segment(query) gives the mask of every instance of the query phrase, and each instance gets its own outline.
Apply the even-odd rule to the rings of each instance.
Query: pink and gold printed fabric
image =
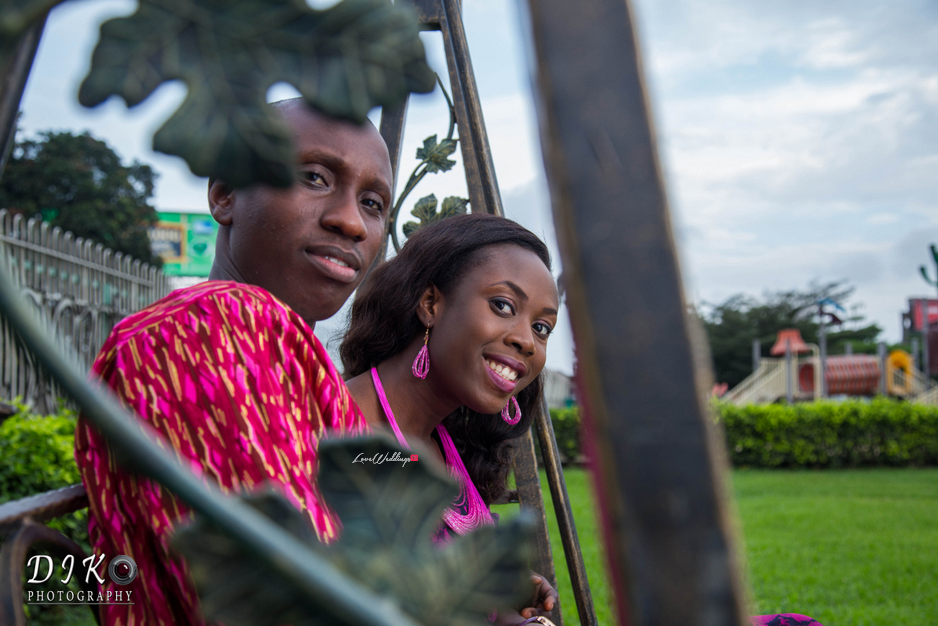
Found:
[[[362,434],[366,424],[327,354],[309,326],[289,308],[261,288],[229,282],[210,282],[177,291],[150,307],[121,321],[115,328],[95,361],[93,373],[116,393],[121,401],[161,436],[161,445],[170,445],[196,475],[230,493],[250,491],[266,483],[275,485],[309,520],[324,543],[333,540],[341,529],[333,513],[325,506],[315,480],[317,446],[327,429],[349,434]],[[99,434],[82,418],[76,433],[76,457],[90,500],[89,532],[94,553],[106,555],[105,565],[118,555],[129,555],[138,565],[137,579],[125,587],[113,584],[105,573],[104,591],[132,591],[131,604],[101,606],[102,624],[122,626],[204,624],[185,563],[173,556],[168,547],[169,531],[189,514],[185,506],[154,482],[123,471]]]

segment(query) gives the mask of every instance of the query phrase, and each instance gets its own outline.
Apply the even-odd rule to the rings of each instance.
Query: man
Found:
[[[324,505],[315,482],[316,446],[327,428],[356,434],[366,426],[313,330],[315,322],[333,315],[357,287],[380,249],[391,199],[392,173],[386,145],[372,124],[360,127],[315,114],[299,99],[277,104],[280,115],[294,133],[299,181],[287,190],[258,186],[235,190],[218,180],[209,181],[209,202],[214,219],[220,224],[210,282],[177,291],[117,325],[98,356],[93,370],[137,415],[164,438],[194,472],[228,492],[248,491],[263,483],[272,483],[307,516],[323,542],[336,537],[336,520]],[[137,578],[127,586],[117,586],[105,576],[104,591],[121,592],[128,604],[100,606],[103,624],[200,624],[204,622],[185,566],[168,548],[170,531],[187,515],[187,508],[153,482],[122,471],[99,434],[82,418],[76,433],[76,457],[90,500],[89,533],[94,552],[105,557],[105,565],[118,555],[131,556],[138,568]]]

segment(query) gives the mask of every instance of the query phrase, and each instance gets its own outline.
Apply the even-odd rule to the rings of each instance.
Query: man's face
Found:
[[[386,145],[374,127],[367,124],[360,127],[315,114],[302,105],[282,107],[280,113],[293,129],[297,158],[298,182],[288,189],[277,189],[261,185],[233,191],[220,182],[214,182],[209,191],[212,213],[221,225],[228,225],[227,258],[217,260],[216,265],[230,265],[225,271],[226,277],[263,287],[287,304],[310,324],[330,317],[341,307],[361,281],[381,247],[387,216],[391,206],[392,173]]]

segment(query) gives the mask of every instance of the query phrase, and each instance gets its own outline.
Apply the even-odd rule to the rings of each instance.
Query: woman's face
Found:
[[[481,251],[482,261],[466,273],[450,294],[441,297],[435,312],[429,343],[432,376],[464,405],[481,413],[498,413],[510,399],[537,377],[545,365],[548,336],[556,325],[559,298],[554,279],[540,258],[531,251],[512,244],[490,246]]]

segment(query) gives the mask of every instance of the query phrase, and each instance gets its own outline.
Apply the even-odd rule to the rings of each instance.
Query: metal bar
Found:
[[[537,77],[542,145],[565,274],[578,357],[579,396],[584,405],[585,430],[595,468],[607,551],[620,623],[641,626],[742,625],[743,599],[726,511],[724,460],[708,411],[705,350],[691,346],[701,332],[690,325],[683,293],[629,5],[625,0],[581,0],[573,10],[567,0],[528,0],[538,62]]]
[[[88,268],[118,278],[149,287],[154,287],[154,281],[146,279],[92,262],[53,249],[4,234],[0,234],[0,241],[14,247],[20,248],[65,261],[83,268]]]
[[[105,390],[93,388],[57,349],[42,327],[36,322],[4,268],[0,268],[0,310],[47,371],[78,404],[87,418],[105,437],[112,449],[122,452],[121,461],[126,467],[158,482],[241,544],[253,557],[279,571],[299,590],[330,613],[333,619],[354,623],[370,623],[388,626],[417,626],[393,601],[378,596],[340,572],[336,567],[250,506],[203,483],[175,458],[168,443],[159,444],[144,431],[142,425]]]
[[[441,0],[444,18],[441,25],[449,71],[452,94],[457,115],[459,135],[472,211],[504,216],[504,212],[499,191],[481,107],[458,2],[454,0]]]
[[[598,621],[596,616],[585,566],[580,548],[579,539],[559,458],[559,452],[547,404],[543,401],[541,410],[536,419],[539,441],[559,530],[573,589],[581,626],[598,626]]]
[[[393,181],[391,198],[393,203],[397,195],[397,187],[402,150],[402,143],[409,99],[409,95],[402,103],[396,106],[383,108],[380,123],[380,133],[384,139],[389,152]],[[388,241],[391,231],[397,227],[397,215],[392,214],[387,221],[385,235],[382,241],[382,246],[371,268],[385,260],[387,253]]]
[[[819,304],[819,360],[820,382],[819,390],[821,398],[827,398],[829,394],[826,375],[827,369],[827,341],[826,326],[824,316],[823,306]]]
[[[0,61],[0,84],[2,88],[0,95],[0,154],[0,179],[13,145],[15,137],[19,107],[26,84],[39,44],[46,21],[46,13],[25,30],[8,57],[5,49]]]
[[[27,518],[40,522],[52,519],[88,507],[87,495],[84,486],[79,484],[20,499],[0,505],[0,535],[4,535],[12,528]]]
[[[23,574],[30,548],[41,546],[46,553],[63,558],[67,555],[72,555],[77,562],[81,562],[86,555],[80,546],[59,532],[25,518],[3,543],[0,549],[0,626],[26,626],[26,618],[23,609]],[[98,590],[96,582],[88,582],[87,577],[83,578],[79,574],[74,581],[86,592],[95,594]],[[95,615],[97,620],[97,612],[89,605]]]
[[[886,344],[880,341],[877,345],[877,359],[880,371],[879,393],[885,396],[888,392],[887,373],[887,363]]]
[[[439,0],[443,18],[440,24],[447,60],[471,207],[473,212],[485,212],[502,216],[504,212],[465,34],[459,5],[456,0]],[[530,430],[523,438],[513,460],[520,505],[536,514],[538,560],[535,569],[547,578],[556,589],[557,584],[543,502],[532,435]],[[585,606],[593,607],[585,570],[578,571],[570,570],[578,607]],[[555,494],[555,484],[551,483],[551,489],[558,520],[562,518],[572,520],[568,499],[558,499]],[[578,559],[582,568],[582,559],[578,543],[570,543],[565,539],[563,544],[568,564]],[[555,442],[553,448],[541,448],[544,454],[554,456],[550,461],[559,469],[559,454]],[[563,622],[560,602],[552,613],[555,623],[562,626]],[[543,420],[538,420],[537,425],[539,439],[553,436],[552,428],[547,435],[543,429]],[[592,620],[583,624],[595,624],[594,614]],[[549,427],[549,413],[545,420]]]
[[[546,578],[555,589],[557,588],[556,574],[551,550],[544,506],[532,435],[530,428],[520,440],[513,461],[516,485],[521,508],[535,518],[535,536],[537,548],[536,562],[532,564],[533,570]],[[559,601],[552,613],[551,619],[559,626],[564,626]]]

